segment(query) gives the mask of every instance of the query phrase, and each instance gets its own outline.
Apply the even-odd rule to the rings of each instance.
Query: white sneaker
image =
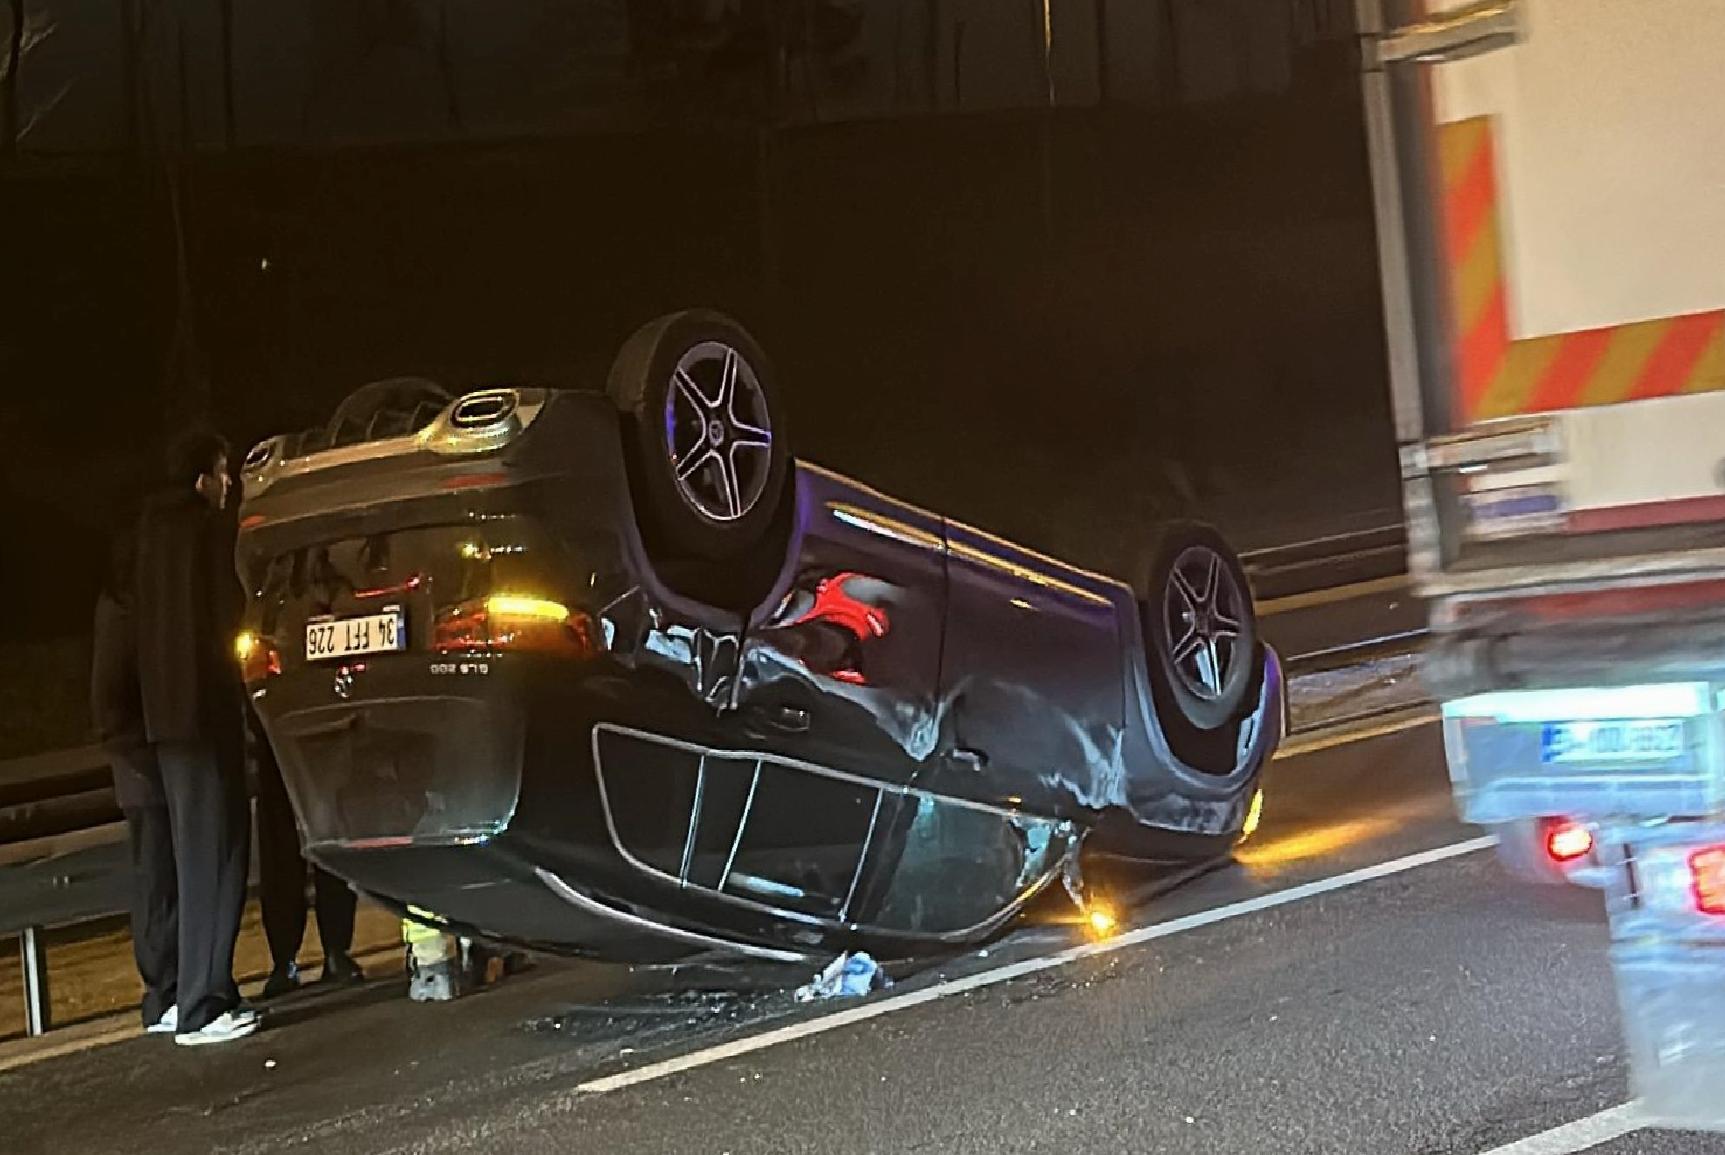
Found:
[[[240,1039],[254,1032],[260,1024],[260,1019],[256,1012],[248,1009],[237,1009],[225,1013],[197,1031],[176,1034],[175,1041],[180,1046],[199,1046],[226,1042]]]
[[[149,1025],[145,1029],[146,1033],[154,1035],[177,1033],[178,1019],[177,1004],[168,1008],[157,1021]]]
[[[446,960],[435,964],[414,967],[410,983],[409,993],[411,1001],[420,1002],[450,1001],[458,997],[461,992],[458,977],[451,962]]]

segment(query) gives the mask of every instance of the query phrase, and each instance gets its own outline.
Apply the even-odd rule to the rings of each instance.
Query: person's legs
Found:
[[[239,1004],[239,995],[232,973],[233,955],[245,898],[249,831],[243,786],[237,766],[223,766],[214,747],[203,743],[171,743],[162,745],[159,753],[176,857],[179,899],[179,1031],[183,1035],[197,1031]]]
[[[462,994],[461,973],[461,952],[459,940],[454,936],[411,918],[403,918],[403,939],[408,948],[409,990],[410,1000],[419,1002],[452,1000]]]
[[[272,959],[272,973],[266,995],[282,994],[297,984],[296,960],[302,944],[307,913],[306,892],[306,865],[302,857],[293,811],[273,752],[261,735],[257,747],[257,824],[260,901],[262,920]]]
[[[317,924],[325,961],[322,979],[333,981],[355,981],[364,977],[351,958],[357,903],[357,895],[345,882],[321,869],[313,867]]]
[[[177,888],[174,848],[167,806],[146,806],[125,809],[133,874],[130,915],[135,960],[145,989],[141,1010],[145,1026],[156,1025],[176,1003],[178,951]]]

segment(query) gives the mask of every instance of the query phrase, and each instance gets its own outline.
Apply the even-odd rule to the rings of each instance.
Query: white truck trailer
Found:
[[[1432,606],[1426,679],[1443,707],[1446,749],[1458,804],[1467,820],[1505,829],[1558,816],[1585,821],[1597,840],[1595,880],[1604,886],[1636,1089],[1650,1115],[1692,1127],[1725,1125],[1725,726],[1725,0],[1358,0],[1392,382],[1414,582]]]

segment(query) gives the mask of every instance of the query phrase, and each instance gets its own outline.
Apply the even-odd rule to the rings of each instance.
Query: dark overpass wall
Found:
[[[1310,514],[1394,502],[1369,201],[1347,0],[930,0],[326,0],[288,5],[181,0],[0,0],[0,136],[0,425],[5,429],[5,499],[33,559],[65,556],[84,575],[179,414],[203,412],[239,441],[318,421],[345,391],[375,376],[423,372],[458,386],[507,379],[594,382],[629,329],[668,307],[717,304],[759,329],[780,362],[805,455],[987,527],[1104,568],[1127,566],[1146,522],[1174,507],[1171,461],[1222,496],[1305,491]],[[82,624],[88,583],[8,560],[3,595],[65,606],[34,628]]]

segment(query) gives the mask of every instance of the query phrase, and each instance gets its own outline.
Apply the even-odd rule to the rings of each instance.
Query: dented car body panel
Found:
[[[442,421],[411,438],[297,457],[285,438],[249,459],[238,564],[249,594],[248,625],[266,658],[247,678],[252,700],[282,767],[310,857],[383,901],[430,910],[468,932],[574,954],[645,962],[714,948],[788,961],[859,945],[889,956],[971,943],[994,932],[1062,873],[1109,814],[1129,831],[1199,837],[1223,849],[1241,828],[1256,778],[1282,736],[1282,681],[1274,654],[1266,651],[1231,773],[1200,772],[1178,761],[1161,732],[1147,676],[1139,602],[1126,584],[1070,567],[801,463],[755,606],[730,610],[684,595],[649,556],[636,523],[614,407],[602,395],[523,391],[508,438],[466,441]],[[308,623],[346,623],[370,615],[401,623],[398,650],[311,660],[302,641]]]

